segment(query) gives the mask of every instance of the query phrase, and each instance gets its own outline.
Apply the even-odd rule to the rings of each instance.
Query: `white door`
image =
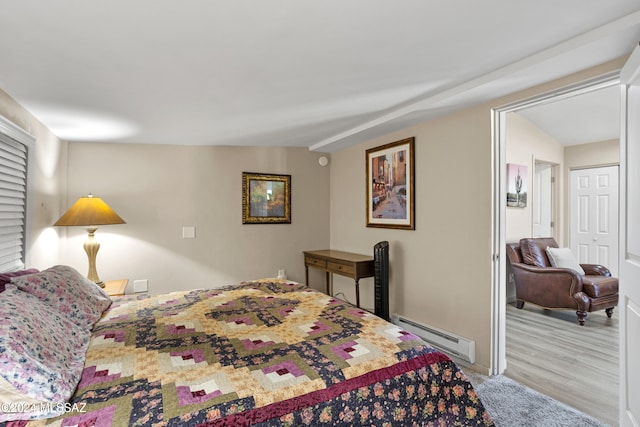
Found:
[[[620,362],[621,369],[620,382],[620,426],[625,427],[640,425],[640,47],[638,45],[621,71],[622,91],[622,115],[620,169],[620,268],[619,276],[620,284]]]
[[[618,180],[618,166],[603,167],[574,170],[570,171],[570,248],[580,263],[600,264],[606,266],[614,276],[618,276],[618,241],[619,237],[618,222],[618,197],[619,193]]]
[[[553,185],[554,181],[553,172],[553,165],[549,163],[541,162],[536,161],[534,165],[533,207],[533,224],[532,237],[554,237],[553,228]]]

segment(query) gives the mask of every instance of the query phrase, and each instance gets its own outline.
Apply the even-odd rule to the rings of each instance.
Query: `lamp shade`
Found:
[[[90,195],[88,196],[79,198],[66,213],[65,213],[52,225],[57,226],[93,226],[117,224],[123,224],[126,222],[104,202],[101,198]]]

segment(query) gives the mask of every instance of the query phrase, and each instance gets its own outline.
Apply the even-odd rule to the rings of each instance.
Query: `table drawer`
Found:
[[[319,267],[325,269],[327,264],[325,260],[309,257],[305,257],[305,265],[314,266]]]
[[[355,273],[355,269],[352,265],[348,265],[331,262],[328,262],[327,267],[328,270],[334,273],[339,274],[345,275],[353,277]]]

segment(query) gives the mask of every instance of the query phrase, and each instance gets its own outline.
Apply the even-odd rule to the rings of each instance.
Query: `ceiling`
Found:
[[[546,103],[527,108],[517,112],[561,144],[567,146],[619,139],[621,126],[620,117],[620,88],[616,85]]]
[[[22,104],[61,138],[69,141],[209,145],[296,146],[330,153],[380,135],[629,54],[640,39],[640,5],[637,0],[566,0],[551,2],[515,2],[511,0],[405,0],[398,2],[383,0],[318,1],[304,0],[135,0],[85,1],[0,0],[0,88]]]

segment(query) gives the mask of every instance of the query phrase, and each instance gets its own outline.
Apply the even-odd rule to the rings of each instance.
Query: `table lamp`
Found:
[[[100,198],[89,194],[88,196],[79,198],[68,211],[61,216],[53,225],[56,226],[85,226],[89,236],[84,244],[84,249],[87,254],[89,262],[89,269],[87,277],[99,286],[104,288],[104,283],[99,279],[96,268],[96,256],[100,246],[99,242],[94,238],[94,234],[99,225],[125,224],[125,221],[116,213]]]

